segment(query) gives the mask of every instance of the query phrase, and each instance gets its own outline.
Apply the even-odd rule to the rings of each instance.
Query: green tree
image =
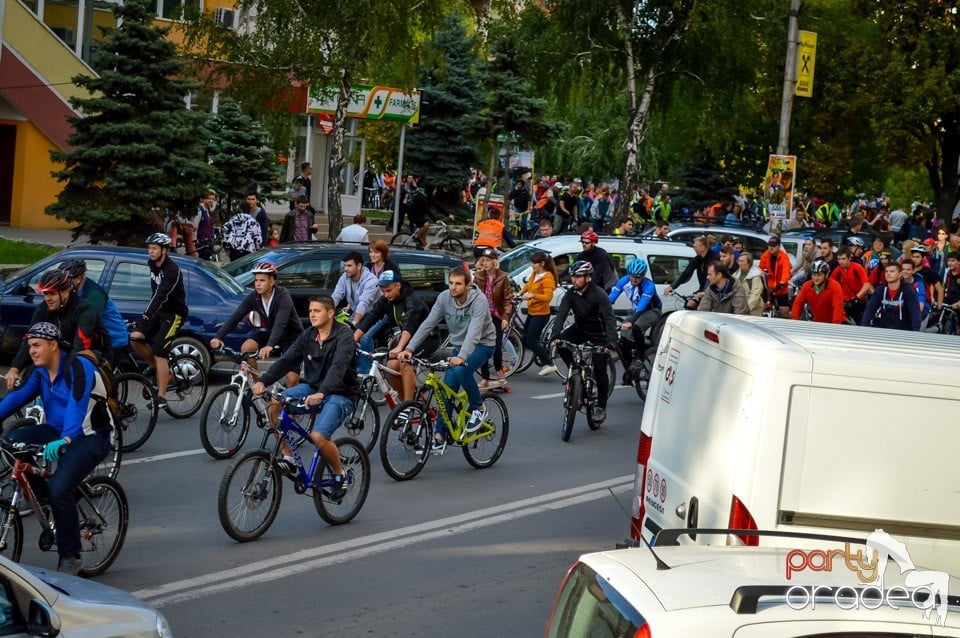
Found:
[[[736,194],[738,189],[726,177],[710,149],[701,144],[697,148],[692,160],[682,166],[679,175],[680,181],[674,203],[674,209],[685,206],[694,211],[709,206],[718,201],[729,200]]]
[[[52,160],[65,166],[52,174],[66,186],[46,211],[74,224],[74,237],[87,233],[94,241],[112,240],[122,244],[140,243],[150,228],[159,228],[163,211],[191,211],[212,173],[205,156],[207,133],[204,113],[186,110],[183,97],[196,85],[180,80],[183,71],[173,44],[165,38],[169,29],[154,27],[154,4],[147,0],[129,0],[112,8],[120,26],[104,30],[106,38],[93,59],[100,76],[76,76],[71,81],[90,92],[90,97],[71,99],[72,106],[83,115],[69,120],[75,131],[67,139],[73,149],[51,152]]]
[[[282,188],[276,154],[272,151],[270,136],[257,120],[244,112],[240,103],[232,99],[221,100],[217,113],[212,116],[211,128],[213,132],[209,149],[209,160],[215,172],[212,183],[227,211],[234,211],[234,202],[242,201],[249,187],[255,185],[265,195]]]

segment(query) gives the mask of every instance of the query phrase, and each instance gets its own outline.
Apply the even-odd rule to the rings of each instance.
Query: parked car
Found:
[[[253,276],[250,271],[258,263],[265,261],[275,264],[278,269],[278,283],[290,292],[299,316],[306,321],[308,317],[308,301],[311,296],[332,293],[342,272],[342,262],[347,253],[358,250],[367,258],[366,248],[338,244],[294,243],[263,249],[245,256],[224,266],[224,271],[233,276],[240,285],[252,288]],[[395,250],[391,248],[389,259],[397,264],[404,280],[408,281],[416,293],[431,307],[437,296],[448,288],[448,278],[451,268],[458,266],[468,266],[460,259],[441,252],[414,250]]]
[[[151,297],[148,255],[146,249],[119,247],[88,246],[66,249],[0,279],[0,353],[15,353],[26,330],[36,306],[44,301],[42,295],[36,292],[36,285],[42,274],[70,259],[83,259],[87,266],[87,276],[101,285],[116,304],[124,319],[131,321],[141,316]],[[231,277],[208,262],[170,252],[171,257],[183,272],[189,311],[188,317],[174,343],[172,350],[177,353],[189,353],[198,357],[209,370],[211,359],[209,343],[225,319],[244,296],[244,289]],[[250,328],[241,326],[233,330],[225,340],[230,347],[239,348]]]
[[[935,586],[944,597],[942,607],[929,595],[930,591],[911,583],[911,577],[931,574],[923,570],[907,569],[893,554],[882,578],[865,586],[856,571],[855,552],[869,549],[847,539],[827,536],[815,538],[819,553],[783,548],[724,546],[721,534],[712,546],[685,545],[686,537],[672,540],[673,544],[598,552],[581,556],[564,577],[546,626],[545,638],[579,638],[583,636],[681,638],[696,636],[720,636],[742,638],[914,638],[919,636],[960,637],[960,599],[956,595],[960,580],[941,573]],[[787,564],[798,566],[806,557],[810,559],[808,567],[793,574]],[[703,535],[700,529],[678,531]],[[779,539],[789,545],[793,538]]]
[[[749,251],[755,261],[759,260],[763,253],[768,247],[768,240],[773,235],[760,229],[734,226],[708,225],[704,226],[692,225],[670,227],[668,237],[673,240],[686,242],[691,244],[696,237],[703,235],[709,235],[719,242],[724,235],[729,235],[742,242],[745,250]],[[802,247],[805,236],[784,234],[781,238],[781,246],[790,256],[792,266],[802,254]],[[653,235],[653,230],[645,232],[644,237],[649,237]]]
[[[0,636],[123,636],[133,638],[170,638],[172,634],[166,618],[155,609],[133,596],[121,590],[78,577],[15,563],[4,557],[0,557]]]
[[[626,275],[626,264],[638,257],[646,259],[650,267],[649,271],[663,302],[665,312],[682,308],[682,302],[675,296],[663,297],[663,289],[681,273],[695,256],[694,248],[682,242],[668,242],[634,237],[600,236],[598,245],[612,257],[619,276]],[[532,252],[543,251],[553,258],[559,271],[564,271],[582,250],[579,234],[554,236],[531,241],[504,254],[499,261],[500,269],[507,272],[517,287],[522,287],[532,273],[529,259]],[[624,314],[630,310],[628,298],[622,294],[614,305],[615,313]],[[679,292],[689,295],[696,291],[698,285],[695,274],[690,280],[678,288]],[[558,286],[552,305],[558,306],[564,290]]]
[[[868,232],[852,233],[848,230],[840,228],[818,229],[797,229],[785,231],[781,237],[782,241],[788,241],[795,237],[818,240],[825,238],[829,238],[832,242],[836,251],[843,247],[847,238],[853,236],[857,236],[863,241],[868,250],[871,246],[875,235]]]

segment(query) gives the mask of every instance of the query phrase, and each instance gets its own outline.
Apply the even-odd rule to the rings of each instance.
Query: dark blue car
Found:
[[[43,295],[36,292],[36,284],[43,273],[70,259],[83,259],[88,267],[87,276],[100,284],[114,301],[125,319],[130,320],[138,318],[146,307],[151,296],[147,251],[139,248],[88,246],[67,249],[29,266],[0,278],[0,352],[11,355],[15,353],[37,305],[43,302]],[[176,352],[189,352],[201,358],[208,369],[211,361],[209,341],[247,293],[232,277],[208,262],[172,253],[171,257],[184,274],[189,315],[172,349]],[[238,349],[251,327],[242,324],[225,338],[227,346]]]

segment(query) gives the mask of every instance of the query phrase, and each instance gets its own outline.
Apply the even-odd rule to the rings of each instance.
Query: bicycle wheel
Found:
[[[603,422],[594,419],[594,408],[597,407],[596,399],[597,391],[596,381],[593,379],[589,380],[591,385],[589,388],[585,383],[584,390],[584,396],[588,396],[593,395],[591,405],[585,407],[585,413],[587,424],[590,430],[596,430],[600,428]],[[610,378],[610,386],[614,385],[614,379]]]
[[[503,365],[505,377],[509,377],[523,369],[523,363],[526,355],[521,334],[515,329],[511,329],[504,339],[503,350]],[[529,360],[527,364],[529,367]]]
[[[90,476],[106,476],[115,480],[119,473],[122,459],[123,437],[123,428],[119,427],[110,433],[110,450],[107,455],[101,463],[91,471]]]
[[[23,543],[23,526],[21,516],[19,512],[11,508],[11,504],[9,499],[2,499],[0,502],[0,536],[6,529],[6,539],[0,546],[0,555],[1,555],[15,562],[19,562],[21,555]],[[5,528],[9,525],[9,529]]]
[[[81,555],[83,562],[80,575],[90,577],[102,574],[113,564],[123,546],[128,526],[129,513],[126,495],[118,482],[108,477],[100,476],[86,479],[79,487],[77,505],[80,523]]]
[[[433,434],[433,429],[426,406],[418,400],[409,400],[400,403],[387,417],[380,439],[380,458],[385,471],[395,480],[402,481],[414,478],[422,469],[429,458]]]
[[[617,366],[613,356],[607,356],[607,363],[608,385],[607,394],[608,398],[611,396],[617,384]]]
[[[506,406],[502,399],[494,394],[487,392],[482,395],[484,409],[486,414],[481,429],[475,434],[484,438],[462,446],[463,453],[467,461],[474,467],[480,469],[491,467],[500,457],[506,445],[509,429],[509,418]]]
[[[577,412],[580,406],[582,389],[582,378],[577,374],[572,374],[567,378],[566,389],[564,399],[564,417],[561,434],[561,439],[565,442],[569,441],[571,435]]]
[[[461,240],[451,237],[446,237],[438,244],[438,248],[457,255],[460,256],[464,255],[468,251]]]
[[[367,453],[372,451],[378,440],[380,429],[380,416],[378,408],[368,395],[359,401],[350,417],[344,422],[348,435],[361,443]]]
[[[370,482],[370,462],[363,444],[352,438],[341,438],[334,442],[338,449],[343,470],[347,474],[346,495],[338,501],[331,500],[328,488],[314,488],[313,493],[314,503],[319,516],[330,525],[337,525],[347,523],[355,517],[362,507],[368,494]],[[321,462],[316,471],[322,481],[332,480],[333,474],[328,462]]]
[[[169,361],[171,375],[171,379],[168,384],[166,413],[175,418],[186,418],[195,414],[203,404],[208,390],[207,375],[201,362],[189,355],[181,355]]]
[[[402,246],[412,246],[416,243],[412,236],[409,232],[401,231],[391,237],[390,242],[391,245]]]
[[[266,450],[258,449],[250,452],[236,460],[227,470],[221,482],[218,498],[218,513],[221,524],[225,532],[236,541],[243,542],[256,540],[270,527],[278,512],[282,496],[282,485],[278,469],[271,463],[271,456]]]
[[[226,459],[235,455],[242,447],[249,433],[250,407],[245,397],[239,396],[239,388],[234,385],[228,385],[215,392],[205,404],[201,412],[199,422],[200,440],[205,451],[214,459]]]
[[[637,394],[641,401],[645,401],[647,396],[647,390],[652,373],[653,365],[653,352],[647,352],[642,361],[632,361],[630,368],[630,372],[633,382],[633,386]]]
[[[117,396],[120,406],[121,445],[120,449],[124,452],[131,452],[142,446],[151,435],[156,425],[158,414],[156,402],[156,390],[148,379],[140,373],[127,372],[117,376],[116,382]]]

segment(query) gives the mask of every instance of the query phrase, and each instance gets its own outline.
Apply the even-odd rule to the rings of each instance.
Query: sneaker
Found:
[[[158,410],[163,410],[167,409],[168,405],[167,399],[164,397],[157,396],[156,401],[156,406]],[[151,405],[147,405],[148,408],[152,407]]]
[[[276,462],[277,468],[286,476],[292,479],[298,478],[298,472],[294,459],[282,458]]]
[[[486,412],[484,408],[481,407],[473,410],[465,426],[466,433],[472,433],[478,430],[482,427],[483,421],[486,416]]]
[[[488,379],[484,379],[479,382],[478,387],[482,389],[485,389],[489,387],[489,381]]]
[[[542,367],[538,372],[538,376],[547,376],[553,374],[555,374],[558,370],[557,366],[549,364]]]
[[[71,557],[61,557],[57,569],[59,572],[66,573],[70,575],[77,576],[83,567],[83,560],[78,556]]]
[[[445,449],[446,445],[446,439],[438,439],[434,436],[431,447],[431,451],[436,452],[441,452]]]
[[[622,374],[621,384],[625,386],[631,386],[633,383],[633,376],[629,370],[627,370]]]
[[[606,418],[606,410],[603,408],[597,407],[592,408],[593,421],[598,424],[600,424],[604,422]]]
[[[347,476],[344,472],[343,474],[338,474],[333,476],[334,484],[329,490],[329,498],[334,501],[341,501],[347,493]]]

